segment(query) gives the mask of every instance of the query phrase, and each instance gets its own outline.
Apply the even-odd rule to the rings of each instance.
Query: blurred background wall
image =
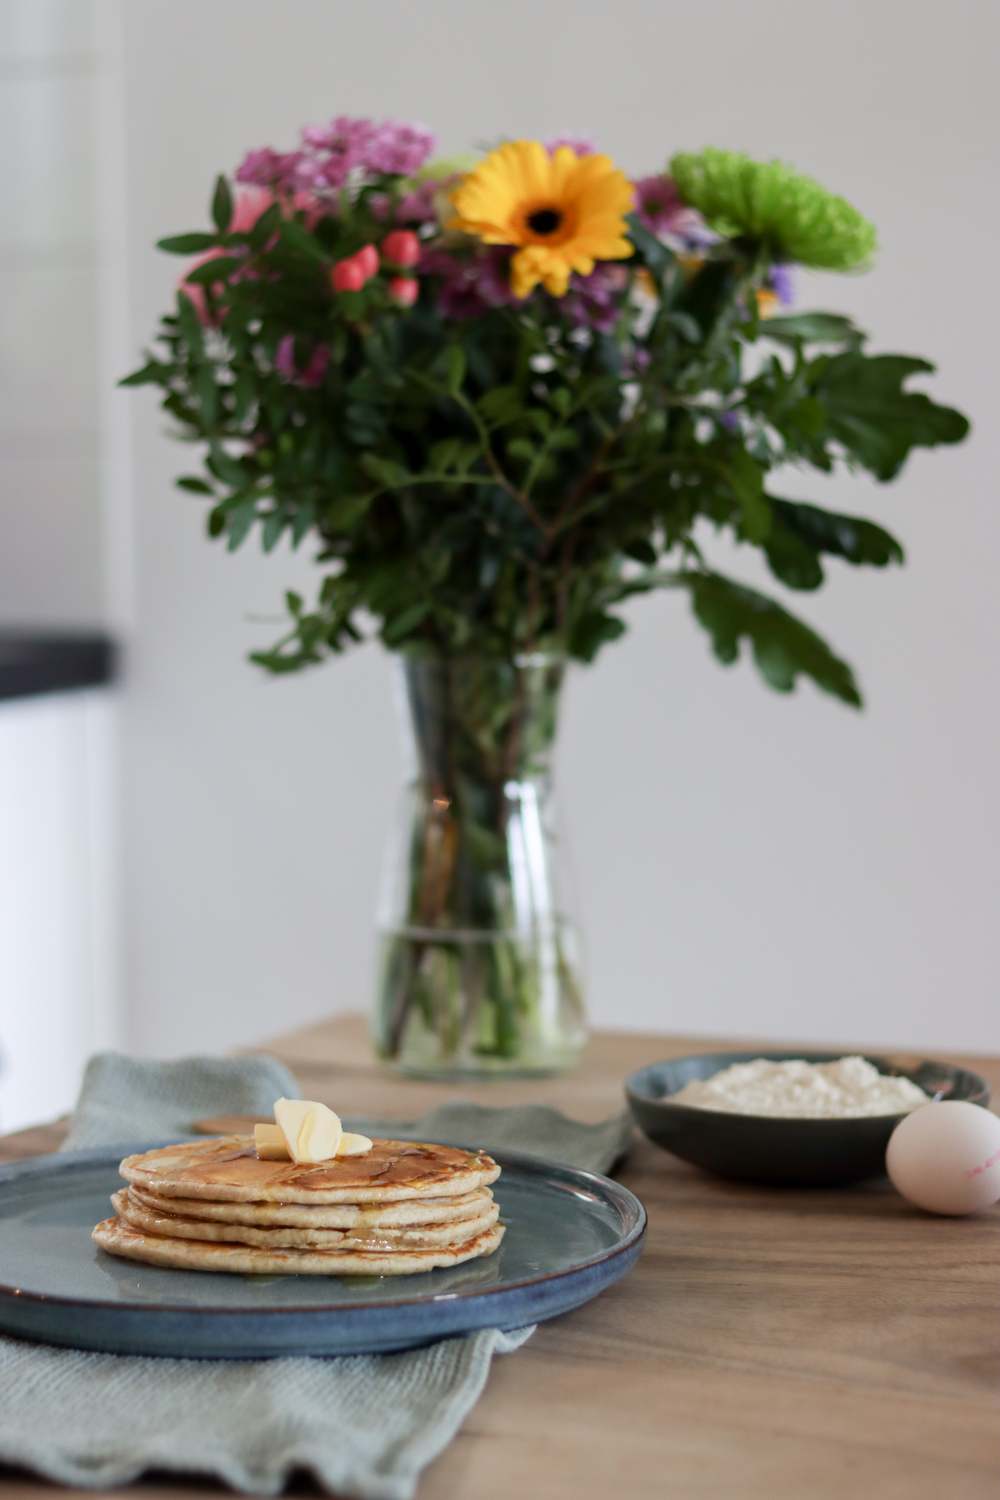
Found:
[[[81,1061],[91,1050],[121,1040],[117,869],[113,843],[116,727],[112,695],[96,686],[10,697],[4,689],[23,652],[58,631],[56,648],[110,622],[119,541],[112,537],[108,479],[113,467],[106,435],[113,394],[104,378],[113,299],[104,295],[118,251],[105,199],[122,197],[102,142],[120,128],[113,86],[118,73],[96,0],[3,0],[0,4],[0,181],[3,191],[0,236],[3,295],[0,301],[0,1129],[64,1108],[77,1091]],[[108,110],[115,116],[113,131],[103,129]]]
[[[71,427],[46,437],[55,417],[91,434],[94,395],[133,364],[172,291],[179,263],[151,249],[157,236],[203,225],[214,173],[233,168],[249,145],[289,145],[300,125],[343,112],[422,119],[450,152],[505,135],[588,134],[634,173],[654,171],[674,149],[714,143],[787,158],[856,202],[879,223],[883,250],[871,276],[800,278],[801,300],[851,313],[884,349],[925,354],[941,366],[937,393],[971,413],[977,432],[965,448],[920,456],[887,492],[859,480],[795,479],[794,497],[870,511],[903,536],[910,562],[889,576],[834,569],[826,592],[794,601],[858,667],[869,707],[859,716],[805,689],[785,700],[764,689],[747,663],[725,672],[675,597],[636,604],[629,636],[570,684],[559,768],[587,943],[593,1019],[622,1026],[960,1047],[1000,1046],[993,977],[998,881],[995,555],[1000,537],[994,478],[1000,458],[993,404],[997,109],[994,76],[1000,9],[992,0],[916,6],[909,0],[631,0],[349,5],[327,0],[96,0],[97,237],[104,242],[95,333],[93,265],[42,287],[38,261],[92,240],[49,207],[10,215],[2,232],[25,298],[8,331],[27,368],[15,436],[4,444],[4,615],[39,606],[81,618],[98,611],[124,636],[128,665],[118,707],[122,1040],[156,1053],[246,1043],[292,1024],[369,1003],[378,866],[400,772],[389,660],[374,646],[295,679],[268,681],[242,657],[276,633],[283,588],[311,582],[307,558],[225,553],[204,541],[202,504],[170,487],[182,463],[149,393],[117,393],[104,409],[99,486],[87,437],[73,437],[72,461],[89,482],[67,492],[54,473]],[[80,77],[66,70],[54,137],[81,201],[90,193]],[[89,3],[31,3],[72,30]],[[17,165],[14,203],[33,204],[38,182]],[[48,377],[70,368],[77,406]],[[48,565],[51,534],[73,565]],[[746,559],[720,558],[752,583]],[[18,86],[5,74],[3,109]]]

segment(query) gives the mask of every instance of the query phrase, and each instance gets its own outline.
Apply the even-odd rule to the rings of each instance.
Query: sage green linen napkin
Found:
[[[0,1336],[0,1462],[28,1467],[60,1483],[94,1489],[133,1481],[150,1470],[214,1475],[240,1491],[277,1495],[296,1471],[307,1470],[326,1489],[356,1500],[410,1500],[421,1472],[451,1441],[485,1386],[493,1355],[518,1349],[534,1330],[486,1330],[399,1354],[234,1362],[143,1358],[57,1349]],[[193,1120],[213,1113],[270,1113],[275,1097],[299,1095],[298,1084],[285,1067],[271,1058],[154,1063],[103,1053],[89,1062],[67,1147],[82,1148],[131,1139],[171,1139],[190,1133]],[[631,1130],[625,1115],[588,1127],[540,1105],[508,1110],[451,1103],[415,1121],[355,1119],[349,1123],[371,1131],[521,1150],[604,1171],[625,1151]]]

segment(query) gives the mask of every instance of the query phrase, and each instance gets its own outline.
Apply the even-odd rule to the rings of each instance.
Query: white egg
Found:
[[[963,1215],[981,1212],[1000,1200],[1000,1119],[983,1107],[964,1101],[940,1101],[921,1106],[908,1115],[897,1125],[887,1146],[886,1163],[888,1174],[896,1189],[912,1203],[934,1214]]]

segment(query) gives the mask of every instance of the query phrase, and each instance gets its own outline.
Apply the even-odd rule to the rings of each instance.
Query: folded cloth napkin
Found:
[[[237,1489],[260,1495],[278,1495],[295,1471],[306,1469],[327,1489],[357,1500],[410,1500],[421,1472],[451,1441],[485,1386],[493,1354],[516,1350],[534,1330],[486,1330],[399,1354],[244,1361],[210,1361],[117,1356],[52,1348],[0,1336],[0,1462],[22,1465],[63,1484],[95,1488],[131,1482],[149,1470],[215,1475]],[[67,1145],[76,1148],[137,1139],[176,1138],[189,1133],[194,1119],[212,1114],[270,1113],[275,1097],[298,1095],[296,1080],[280,1063],[268,1058],[154,1063],[104,1053],[89,1063]],[[624,1115],[587,1127],[541,1105],[507,1110],[452,1103],[416,1121],[360,1120],[350,1122],[383,1133],[521,1149],[602,1171],[625,1151],[631,1129]]]

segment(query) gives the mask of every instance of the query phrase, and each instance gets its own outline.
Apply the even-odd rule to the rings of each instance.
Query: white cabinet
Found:
[[[83,1062],[92,1050],[117,1043],[118,1027],[113,931],[111,732],[114,704],[110,692],[95,689],[0,701],[0,1130],[16,1129],[66,1110],[75,1099]]]

